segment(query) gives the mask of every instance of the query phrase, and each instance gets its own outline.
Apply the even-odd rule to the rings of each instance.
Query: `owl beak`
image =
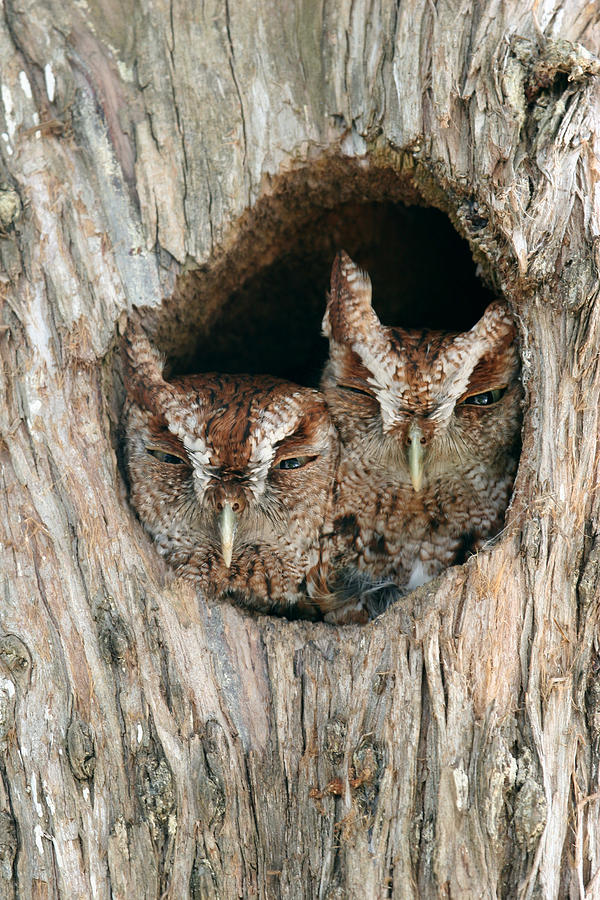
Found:
[[[408,434],[408,456],[409,470],[412,484],[414,489],[417,493],[421,490],[424,474],[424,450],[422,442],[423,432],[417,423],[413,422],[410,427]]]
[[[232,559],[234,540],[237,527],[237,518],[230,502],[225,502],[222,510],[218,518],[218,524],[221,540],[222,555],[226,567],[230,568]]]

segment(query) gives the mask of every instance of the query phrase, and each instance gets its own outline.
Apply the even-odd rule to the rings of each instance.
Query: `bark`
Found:
[[[600,15],[586,0],[531,4],[518,0],[305,3],[238,0],[178,4],[4,0],[0,10],[0,504],[0,897],[198,898],[600,897],[598,614],[600,587],[598,182]],[[441,208],[464,238],[489,285],[510,299],[519,321],[526,400],[522,458],[506,529],[490,548],[411,595],[368,627],[336,627],[249,615],[225,603],[210,605],[166,570],[128,504],[118,426],[122,392],[116,352],[127,312],[136,304],[176,368],[199,366],[213,345],[229,361],[251,351],[269,368],[281,341],[297,361],[313,353],[327,282],[324,267],[342,241],[382,253],[392,220],[410,242],[403,203]],[[442,251],[433,231],[421,247],[433,278],[452,292],[461,278],[452,250]],[[289,275],[308,273],[306,300]],[[393,249],[382,273],[396,273]],[[289,316],[300,325],[286,344]],[[294,301],[280,313],[286,284]]]

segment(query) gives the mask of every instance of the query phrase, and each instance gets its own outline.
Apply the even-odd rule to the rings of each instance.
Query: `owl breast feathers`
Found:
[[[211,598],[229,593],[244,604],[265,611],[310,607],[306,595],[306,581],[321,582],[319,541],[326,517],[330,516],[338,443],[324,399],[317,391],[269,377],[207,374],[163,380],[160,359],[142,332],[130,329],[126,338],[125,369],[128,404],[126,415],[126,447],[132,502],[159,549],[179,575],[193,579]]]
[[[518,461],[522,392],[514,323],[504,303],[492,302],[476,325],[465,334],[383,327],[371,305],[371,280],[341,251],[333,266],[330,296],[322,328],[330,341],[330,356],[323,375],[322,388],[341,439],[341,458],[336,477],[336,505],[329,550],[337,566],[363,571],[376,578],[391,577],[404,591],[430,580],[446,566],[464,561],[464,557],[501,529]]]

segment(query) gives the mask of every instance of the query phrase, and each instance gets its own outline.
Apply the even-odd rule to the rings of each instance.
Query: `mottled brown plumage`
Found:
[[[229,594],[244,605],[264,611],[310,614],[316,609],[306,592],[314,593],[325,580],[319,542],[323,522],[330,517],[333,482],[339,444],[321,393],[268,376],[205,374],[164,380],[158,355],[140,330],[130,328],[126,336],[124,360],[128,402],[125,417],[127,460],[131,486],[131,500],[142,521],[177,574],[195,581],[210,598]]]
[[[324,320],[324,333],[330,338],[330,357],[323,375],[322,388],[341,439],[341,460],[337,475],[335,514],[329,549],[336,566],[355,568],[375,578],[391,577],[404,592],[426,582],[448,565],[460,562],[501,529],[518,461],[522,395],[514,324],[506,304],[493,302],[476,325],[466,333],[412,331],[382,326],[371,305],[371,282],[343,251],[334,261],[330,296]]]

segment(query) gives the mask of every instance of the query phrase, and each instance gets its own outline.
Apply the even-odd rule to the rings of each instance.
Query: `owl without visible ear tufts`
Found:
[[[131,499],[143,524],[154,538],[162,555],[172,564],[178,574],[194,580],[209,597],[231,594],[242,604],[264,611],[311,612],[306,597],[306,584],[322,582],[319,536],[324,519],[330,514],[338,441],[321,393],[267,376],[205,374],[164,380],[159,357],[141,331],[130,327],[125,340],[125,378],[128,400],[126,415],[126,453],[131,485]]]
[[[389,576],[405,591],[424,583],[449,565],[462,562],[468,554],[501,529],[518,461],[522,392],[514,323],[505,304],[493,302],[476,325],[466,333],[412,331],[382,326],[371,305],[371,282],[343,251],[333,264],[330,295],[323,328],[330,341],[330,356],[323,375],[322,388],[342,441],[341,461],[337,477],[337,500],[331,550],[338,565],[349,565],[378,578]]]

